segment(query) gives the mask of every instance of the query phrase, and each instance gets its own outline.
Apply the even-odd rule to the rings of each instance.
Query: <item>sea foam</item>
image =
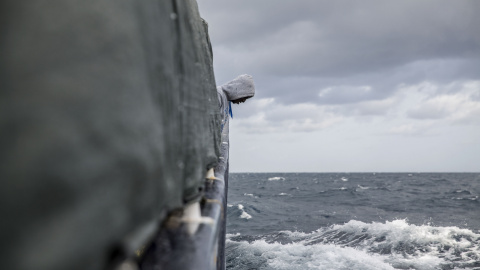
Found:
[[[241,209],[241,213],[240,218],[245,219],[250,219],[253,217],[244,210],[244,206],[242,204],[238,204],[238,206],[237,206],[240,211]]]
[[[271,177],[267,179],[269,180],[267,181],[277,181],[282,180],[282,181],[286,179],[283,177]]]
[[[312,245],[308,246],[301,243],[281,244],[277,242],[269,243],[265,240],[257,240],[250,243],[246,242],[233,242],[227,239],[227,252],[234,252],[242,256],[232,265],[228,265],[228,269],[249,269],[247,266],[253,262],[262,269],[296,270],[313,269],[345,269],[368,270],[372,269],[387,270],[393,270],[394,268],[382,260],[380,256],[376,255],[371,255],[365,252],[348,247],[344,248],[333,245]]]
[[[426,225],[416,225],[410,224],[405,220],[396,220],[383,223],[365,223],[360,221],[352,220],[343,225],[336,225],[309,233],[285,231],[253,241],[243,241],[241,237],[228,240],[229,249],[235,249],[235,254],[244,254],[235,261],[240,265],[250,260],[260,260],[263,269],[407,269],[431,270],[436,269],[457,269],[472,268],[480,266],[480,235],[470,230],[456,227],[437,227]],[[245,269],[240,267],[231,269]]]

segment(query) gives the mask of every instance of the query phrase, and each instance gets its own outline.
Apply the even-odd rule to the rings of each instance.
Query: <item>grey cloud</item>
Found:
[[[370,100],[381,100],[387,98],[392,95],[397,91],[399,85],[409,85],[416,84],[423,81],[428,81],[444,85],[456,81],[472,80],[477,79],[480,73],[480,61],[445,60],[439,59],[440,60],[420,61],[414,62],[394,68],[375,73],[359,74],[339,79],[318,77],[287,77],[254,76],[258,82],[258,95],[262,97],[275,97],[280,101],[288,104],[304,102],[314,102],[320,104],[347,104]],[[334,88],[335,90],[326,95],[319,97],[320,90],[330,87]],[[367,92],[362,92],[357,90],[363,86],[371,86],[371,91]],[[454,92],[459,89],[454,87],[447,91]]]
[[[354,161],[363,160],[372,152],[365,153],[357,147],[364,145],[375,145],[380,159],[385,161],[383,166],[371,161],[362,168],[396,170],[424,169],[467,168],[478,171],[478,164],[467,161],[478,160],[478,152],[458,144],[466,139],[473,145],[478,145],[480,118],[480,0],[400,0],[396,1],[368,0],[246,0],[236,1],[214,0],[198,0],[201,14],[208,22],[214,54],[215,78],[220,85],[244,73],[253,75],[256,86],[256,95],[254,99],[233,109],[232,134],[242,148],[257,140],[274,152],[279,146],[271,138],[285,138],[288,134],[309,147],[328,141],[333,145],[349,146],[337,153]],[[439,162],[434,167],[430,150],[435,144],[445,157],[453,152],[467,154],[459,167],[451,166],[451,162]],[[392,152],[404,153],[408,164],[392,160]],[[347,162],[342,158],[337,168],[344,170],[358,170]],[[282,170],[292,169],[290,159],[287,163],[277,162]],[[359,139],[353,144],[347,145],[351,136]],[[326,151],[325,156],[330,161],[332,151]],[[326,88],[333,89],[329,93],[319,94]],[[443,96],[453,96],[451,100],[442,100]],[[323,151],[304,151],[298,155]],[[415,150],[415,158],[406,149]],[[249,153],[244,159],[249,160],[253,154]],[[368,92],[361,89],[365,86],[370,87]],[[305,171],[305,167],[300,166],[295,169]],[[463,87],[467,81],[472,88]],[[317,163],[310,170],[318,168]],[[436,136],[434,141],[429,136]]]
[[[480,32],[477,28],[480,23],[480,1],[471,0],[459,1],[410,0],[400,1],[349,1],[345,0],[327,1],[310,0],[292,1],[264,0],[225,1],[199,0],[200,13],[209,22],[212,41],[217,82],[222,83],[244,73],[253,74],[257,88],[257,98],[274,97],[283,104],[310,102],[318,104],[354,104],[359,102],[384,100],[396,93],[399,84],[416,84],[423,81],[437,82],[443,84],[455,81],[480,79]],[[319,96],[321,90],[329,87],[335,90],[327,95]],[[372,90],[365,94],[357,90],[364,86],[370,86]]]
[[[393,127],[388,130],[388,134],[392,135],[396,135],[409,137],[432,136],[436,135],[431,129],[431,124],[423,124],[417,125],[411,124],[407,124],[405,125],[397,126]]]
[[[479,57],[480,32],[475,28],[480,24],[480,4],[476,1],[431,1],[390,1],[386,2],[370,1],[281,1],[244,1],[240,2],[227,2],[220,6],[211,20],[212,28],[217,24],[219,36],[211,35],[215,46],[229,45],[233,49],[247,51],[252,54],[252,58],[247,58],[246,64],[257,67],[268,73],[280,75],[339,76],[378,70],[405,64],[418,59]],[[307,22],[313,27],[295,29],[291,26],[300,22]],[[281,31],[281,38],[274,38]],[[266,39],[273,42],[265,45]],[[296,42],[302,36],[306,39]],[[200,6],[207,2],[202,1]],[[228,27],[223,27],[228,22]]]
[[[384,116],[389,113],[389,111],[395,108],[395,99],[385,99],[383,100],[376,100],[372,101],[362,102],[348,106],[339,106],[336,108],[336,112],[343,115],[348,116]]]
[[[409,109],[406,113],[407,116],[412,119],[423,120],[445,120],[451,123],[458,124],[475,124],[480,123],[480,104],[478,97],[480,90],[480,82],[471,82],[469,83],[453,83],[443,86],[430,87],[430,89],[423,91],[424,98],[415,106]]]
[[[407,116],[414,119],[426,120],[427,119],[442,119],[448,116],[449,112],[441,108],[437,107],[427,106],[429,107],[423,107],[411,110],[407,112]]]

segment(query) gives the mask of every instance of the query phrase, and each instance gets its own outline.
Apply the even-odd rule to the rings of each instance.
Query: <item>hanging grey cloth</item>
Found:
[[[224,91],[226,95],[228,100],[231,101],[246,97],[249,98],[254,96],[255,92],[255,88],[252,76],[245,74],[239,76],[231,81],[221,86],[222,90]]]
[[[224,126],[228,124],[229,114],[232,118],[233,115],[230,101],[233,101],[242,98],[249,98],[254,96],[255,92],[255,88],[252,76],[245,74],[239,76],[231,81],[223,85],[217,87],[217,91],[220,107],[220,111],[222,116],[222,120],[221,127],[223,132]]]

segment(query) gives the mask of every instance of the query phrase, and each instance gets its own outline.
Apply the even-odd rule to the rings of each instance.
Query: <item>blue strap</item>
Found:
[[[231,101],[229,101],[229,112],[232,119],[233,117],[232,109],[231,102]]]

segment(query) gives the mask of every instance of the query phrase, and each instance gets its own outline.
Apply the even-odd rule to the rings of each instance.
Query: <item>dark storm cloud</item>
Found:
[[[217,80],[220,84],[241,73],[251,73],[256,78],[259,97],[273,97],[284,103],[313,102],[323,104],[336,104],[383,99],[394,93],[398,84],[413,84],[426,80],[443,82],[480,78],[480,1],[341,1],[292,1],[262,0],[224,1],[200,0],[199,4],[202,15],[209,23],[214,52]],[[363,86],[370,86],[367,92]]]

